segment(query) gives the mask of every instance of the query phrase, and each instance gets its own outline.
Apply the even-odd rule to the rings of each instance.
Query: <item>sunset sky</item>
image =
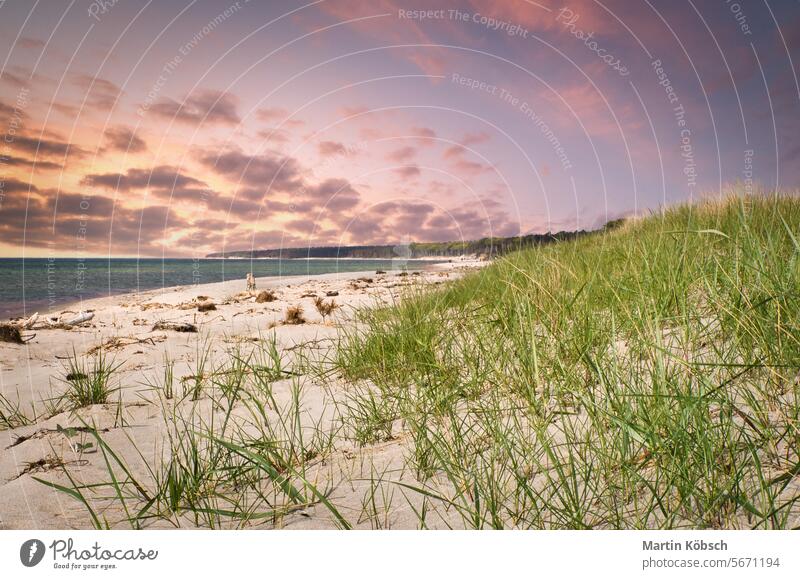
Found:
[[[119,0],[58,2],[6,0],[0,10],[0,256],[201,256],[210,252],[262,248],[476,239],[484,236],[594,228],[617,217],[650,211],[683,200],[719,194],[740,181],[739,189],[794,189],[800,182],[800,85],[800,5],[795,1],[628,0],[419,2],[327,0],[313,2],[263,1]]]

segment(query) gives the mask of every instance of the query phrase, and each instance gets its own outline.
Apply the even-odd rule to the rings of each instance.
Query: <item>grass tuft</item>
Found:
[[[87,363],[74,352],[68,361],[62,381],[67,385],[67,389],[62,398],[68,402],[72,409],[80,408],[97,404],[106,404],[110,396],[117,389],[111,387],[112,377],[122,364],[116,364],[114,359],[109,359],[101,349],[92,359],[91,363]]]
[[[334,300],[327,302],[321,297],[315,297],[314,304],[318,312],[322,317],[325,323],[326,318],[332,314],[338,307],[338,306]]]
[[[298,325],[306,323],[302,306],[298,305],[296,306],[292,306],[287,309],[284,320],[284,324],[294,325]]]

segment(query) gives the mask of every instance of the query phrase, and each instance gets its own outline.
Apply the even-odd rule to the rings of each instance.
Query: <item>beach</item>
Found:
[[[0,320],[14,316],[29,316],[36,312],[45,315],[58,314],[67,305],[97,298],[178,286],[203,285],[231,280],[242,280],[250,271],[257,277],[279,278],[359,271],[391,270],[401,268],[412,270],[419,269],[447,258],[431,259],[309,258],[154,258],[100,258],[96,257],[52,258],[0,258]]]
[[[354,272],[256,279],[256,291],[247,291],[245,279],[145,291],[84,301],[80,307],[66,307],[55,317],[63,321],[82,313],[93,314],[89,321],[70,327],[51,328],[53,320],[40,320],[23,332],[25,345],[0,342],[0,391],[4,398],[5,429],[0,431],[0,529],[93,527],[92,519],[82,502],[36,479],[68,487],[110,483],[110,473],[130,470],[131,478],[159,485],[163,465],[176,457],[176,443],[195,427],[213,434],[232,427],[253,433],[271,421],[281,421],[284,404],[296,409],[293,433],[326,438],[326,453],[303,463],[303,479],[336,495],[338,508],[361,510],[366,487],[358,482],[372,469],[402,462],[403,448],[402,435],[365,449],[336,434],[346,387],[333,380],[320,381],[309,368],[332,351],[343,328],[354,329],[359,310],[396,302],[406,292],[428,289],[457,278],[485,264],[477,260],[461,259],[448,263],[431,264],[423,271]],[[278,355],[278,375],[269,380],[269,395],[260,400],[257,393],[235,398],[223,411],[222,406],[230,397],[223,377],[230,375],[231,360],[262,355],[266,352]],[[267,520],[254,519],[243,526],[328,528],[335,525],[335,518],[315,500]],[[82,405],[66,395],[85,372],[90,378],[99,373],[97,360],[109,367],[108,397],[103,403]],[[127,527],[124,502],[107,499],[109,488],[101,492],[87,492],[88,500],[110,527]],[[153,519],[152,527],[206,526],[177,509],[173,516]],[[323,318],[315,303],[315,297],[331,308],[332,312]],[[228,517],[220,525],[233,528],[243,523],[239,517]],[[402,509],[393,514],[395,526],[403,526]],[[287,311],[299,306],[300,312],[287,317]],[[268,407],[254,414],[252,404]],[[408,513],[408,526],[417,518]],[[224,415],[225,427],[217,426]],[[168,370],[170,385],[163,378]]]

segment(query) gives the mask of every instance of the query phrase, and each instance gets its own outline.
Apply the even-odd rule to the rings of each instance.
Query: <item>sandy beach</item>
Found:
[[[26,345],[0,342],[0,391],[6,400],[3,412],[9,422],[0,433],[0,529],[45,528],[92,528],[87,508],[64,493],[34,479],[39,478],[65,487],[109,483],[108,453],[89,432],[91,426],[136,479],[158,484],[160,469],[175,451],[174,437],[182,438],[193,424],[214,425],[222,414],[241,429],[261,429],[260,421],[280,420],[282,406],[295,404],[300,435],[327,437],[327,453],[303,472],[306,479],[329,492],[331,499],[354,526],[375,527],[375,523],[362,517],[366,491],[374,486],[362,482],[370,477],[396,469],[395,479],[402,480],[404,444],[401,424],[385,443],[361,448],[339,435],[341,407],[349,387],[333,378],[322,382],[307,372],[308,361],[329,355],[342,329],[352,329],[357,310],[396,300],[412,287],[429,287],[452,280],[484,263],[467,259],[432,265],[422,272],[365,272],[257,279],[255,292],[246,292],[245,280],[157,290],[84,301],[82,311],[94,314],[91,320],[71,328],[50,329],[45,319],[24,332]],[[214,374],[234,357],[267,352],[266,343],[278,353],[283,374],[271,383],[270,402],[257,401],[270,408],[256,419],[250,405],[234,403],[223,411]],[[109,382],[113,390],[107,402],[78,408],[63,396],[70,386],[70,363],[90,364],[100,355],[116,367]],[[249,521],[245,526],[293,528],[327,528],[336,524],[330,513],[315,500],[267,521]],[[119,500],[106,500],[109,490],[87,494],[108,526],[126,528],[124,506]],[[399,495],[397,502],[384,496],[383,516],[388,527],[414,526],[416,518]],[[204,527],[201,521],[178,514],[168,520],[153,520],[153,527]],[[198,377],[212,376],[207,390],[187,396],[187,387]],[[313,302],[318,297],[337,306],[324,320]],[[287,323],[287,309],[301,307],[303,323]],[[178,332],[162,324],[190,324],[197,332]],[[169,392],[163,378],[168,367],[175,381]],[[273,301],[255,301],[264,289],[275,296]],[[75,307],[66,307],[61,320],[79,313]],[[239,524],[233,519],[223,525],[233,527]]]

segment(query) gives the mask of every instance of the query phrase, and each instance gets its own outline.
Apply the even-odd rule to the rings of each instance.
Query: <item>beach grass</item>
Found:
[[[344,419],[360,444],[368,445],[386,438],[388,424],[402,418],[414,442],[407,458],[420,483],[404,487],[458,513],[463,526],[474,528],[784,528],[798,525],[800,423],[798,380],[800,356],[800,200],[788,196],[729,198],[677,207],[643,219],[633,219],[595,235],[510,254],[483,270],[434,292],[419,292],[390,307],[362,311],[360,324],[347,331],[329,362],[347,381],[362,385],[345,403]]]
[[[340,327],[337,345],[316,357],[298,350],[292,363],[278,345],[275,330],[249,350],[236,345],[220,360],[211,357],[209,337],[198,337],[182,396],[175,392],[172,361],[148,385],[169,403],[161,406],[167,435],[160,461],[140,454],[144,475],[108,446],[94,426],[86,424],[106,462],[108,482],[83,484],[67,472],[71,487],[44,482],[82,502],[96,526],[148,526],[157,522],[210,528],[282,525],[295,512],[325,519],[324,526],[390,528],[404,512],[404,525],[422,528],[650,529],[661,528],[795,528],[800,526],[800,262],[800,200],[791,196],[735,197],[675,207],[645,218],[629,219],[597,233],[505,255],[486,268],[436,288],[413,283],[399,301],[357,311],[356,322]],[[305,397],[322,390],[331,404],[313,416],[306,410]],[[388,445],[403,452],[401,469],[376,459]],[[111,373],[75,366],[70,372],[90,378]],[[75,402],[102,399],[93,383]],[[338,502],[359,487],[357,504]],[[352,458],[359,470],[335,470]],[[122,519],[107,521],[102,513],[121,511]]]
[[[101,350],[95,354],[89,364],[74,352],[67,362],[62,380],[67,387],[62,398],[69,404],[72,409],[76,409],[97,404],[104,404],[108,402],[110,396],[115,390],[111,383],[112,379],[122,365]]]

